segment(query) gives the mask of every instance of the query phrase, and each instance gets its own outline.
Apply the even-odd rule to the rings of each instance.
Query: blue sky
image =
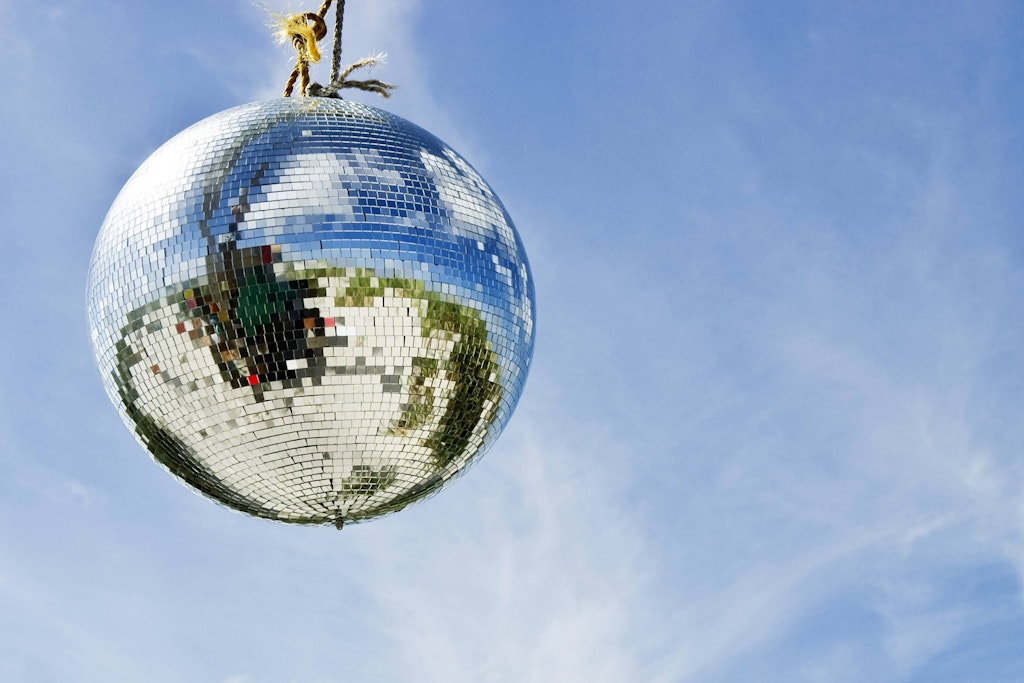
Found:
[[[165,2],[0,0],[0,225],[4,238],[0,395],[0,681],[437,682],[1024,681],[1024,318],[1024,246],[1018,218],[1024,214],[1024,6],[1014,2],[866,3],[777,2],[485,3],[450,0],[348,0],[345,58],[387,51],[390,60],[374,74],[401,86],[390,102],[353,96],[411,119],[453,145],[492,183],[516,221],[531,259],[538,291],[538,337],[533,370],[517,413],[495,448],[470,473],[440,495],[400,514],[343,531],[296,528],[242,517],[192,494],[151,462],[120,422],[94,369],[84,313],[84,287],[92,244],[107,208],[130,173],[161,143],[196,120],[245,101],[277,96],[290,68],[290,54],[270,39],[264,13],[247,0]]]

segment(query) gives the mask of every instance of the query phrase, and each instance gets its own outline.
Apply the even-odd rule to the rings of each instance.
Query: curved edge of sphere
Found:
[[[87,305],[93,346],[106,390],[125,422],[154,459],[195,490],[238,511],[279,521],[312,524],[353,523],[396,511],[437,491],[485,453],[506,425],[521,395],[533,354],[535,302],[532,276],[520,237],[495,192],[465,160],[437,138],[404,119],[366,105],[326,98],[285,98],[242,105],[207,118],[172,138],[140,166],[113,203],[97,238],[89,274]]]

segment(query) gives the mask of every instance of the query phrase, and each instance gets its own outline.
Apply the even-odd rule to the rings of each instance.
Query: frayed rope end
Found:
[[[355,89],[378,94],[386,99],[390,97],[396,86],[381,81],[377,79],[353,80],[348,78],[354,71],[365,68],[372,68],[386,61],[387,53],[379,53],[374,55],[360,59],[349,66],[341,73],[339,79],[331,82],[327,87],[316,84],[312,84],[309,91],[310,95],[325,97],[339,97],[338,91],[342,89]]]

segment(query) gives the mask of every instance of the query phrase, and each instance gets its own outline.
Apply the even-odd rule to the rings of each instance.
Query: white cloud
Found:
[[[637,665],[621,647],[638,616],[634,600],[647,572],[641,563],[641,535],[614,504],[614,489],[600,482],[601,476],[587,471],[565,449],[565,444],[536,433],[521,436],[503,448],[505,460],[491,475],[475,493],[483,498],[467,512],[476,519],[452,519],[454,528],[441,530],[438,538],[409,540],[400,557],[393,553],[376,558],[376,580],[369,587],[386,616],[387,630],[398,646],[397,656],[405,671],[427,681],[536,681],[559,680],[618,681],[635,679]],[[519,431],[533,431],[531,425],[521,424]]]

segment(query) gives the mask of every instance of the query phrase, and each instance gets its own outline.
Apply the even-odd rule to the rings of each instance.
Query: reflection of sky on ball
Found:
[[[508,420],[521,391],[532,350],[533,291],[524,252],[507,213],[483,179],[453,151],[411,123],[368,107],[335,100],[277,100],[243,106],[198,123],[156,152],[131,179],[112,208],[96,245],[88,295],[94,340],[106,386],[132,428],[158,460],[198,490],[238,509],[285,521],[320,522],[364,519],[400,508],[438,488],[489,447]]]

